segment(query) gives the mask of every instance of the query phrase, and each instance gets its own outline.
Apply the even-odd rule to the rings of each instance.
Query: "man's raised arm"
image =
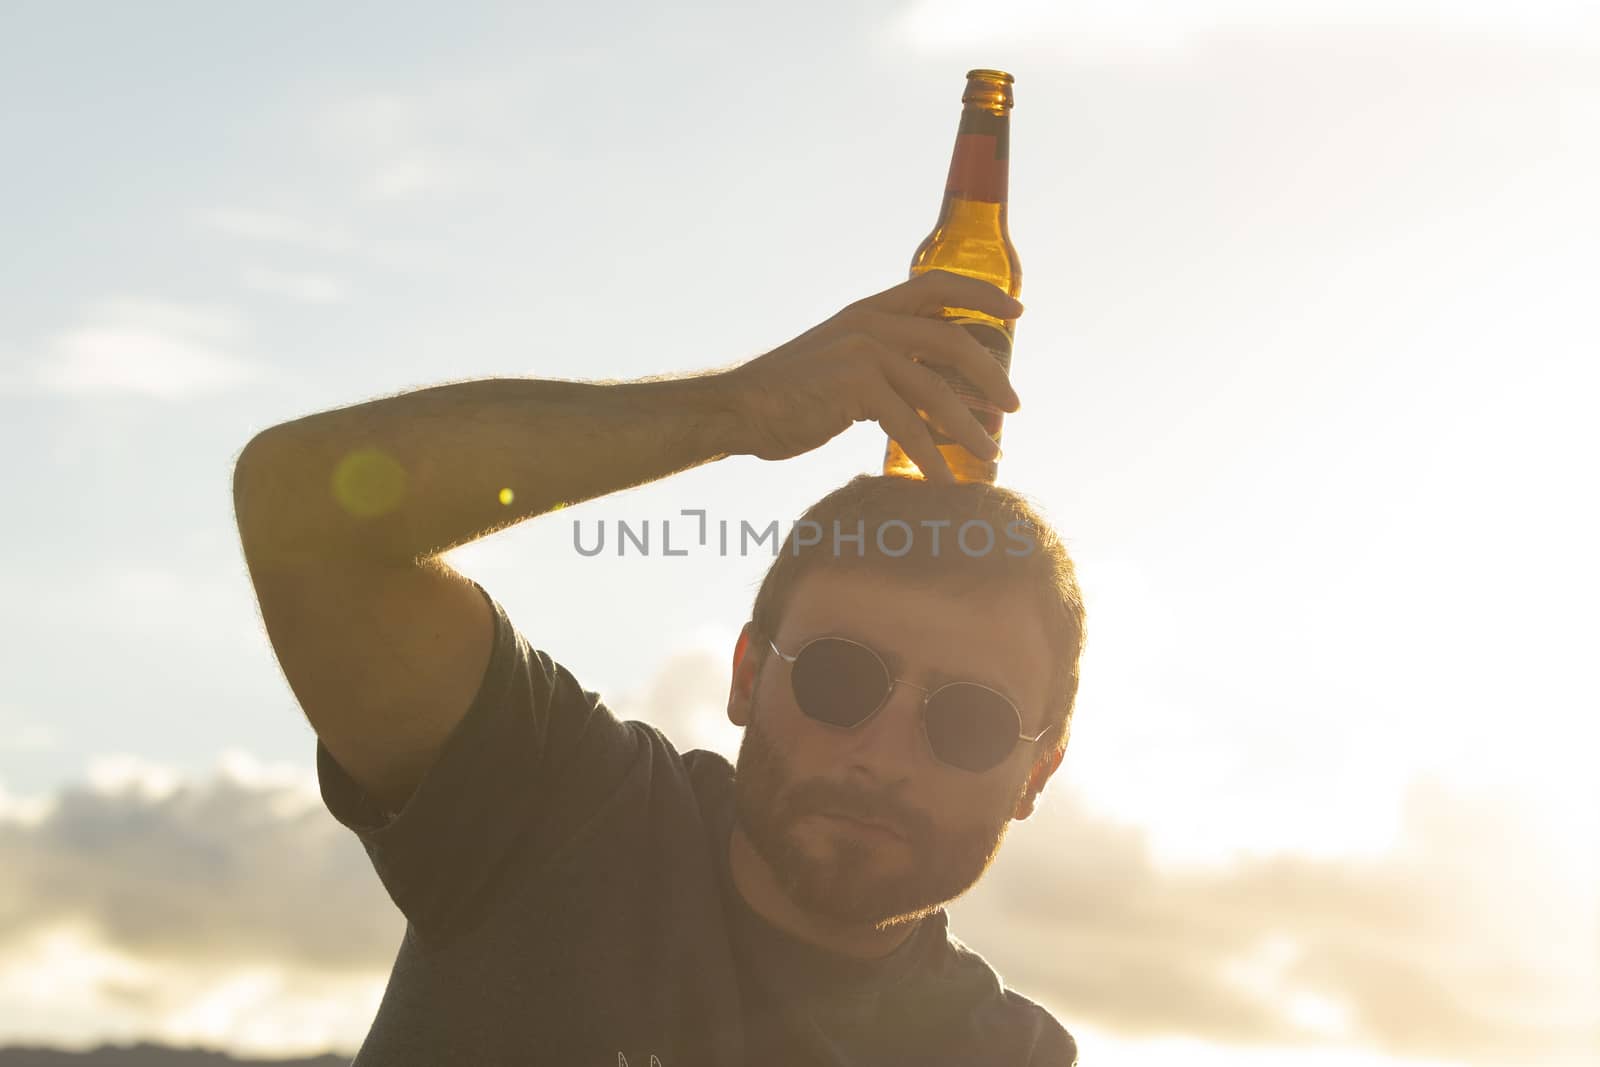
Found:
[[[614,383],[492,378],[437,386],[297,419],[263,431],[250,441],[235,464],[234,499],[240,538],[269,637],[291,687],[320,739],[353,779],[391,811],[402,807],[468,709],[487,666],[492,628],[487,604],[471,583],[438,560],[439,554],[530,517],[738,453],[776,460],[810,451],[865,418],[881,423],[932,478],[951,477],[918,412],[981,455],[993,455],[993,443],[939,374],[910,356],[955,367],[1008,410],[1016,405],[1002,368],[960,327],[929,317],[945,306],[974,308],[1012,318],[1021,308],[989,283],[937,270],[855,303],[792,341],[737,368],[686,378]]]
[[[729,454],[738,447],[737,428],[725,373],[688,378],[611,384],[500,378],[441,385],[294,420],[264,431],[248,444],[235,467],[235,500],[240,531],[252,565],[280,566],[335,557],[368,565],[417,563],[538,514],[657,479]]]

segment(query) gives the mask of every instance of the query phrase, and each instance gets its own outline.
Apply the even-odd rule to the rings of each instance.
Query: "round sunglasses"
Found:
[[[793,655],[785,653],[769,638],[773,652],[790,665],[791,687],[798,707],[811,719],[850,730],[870,720],[885,704],[897,683],[922,691],[922,726],[934,757],[944,764],[973,773],[982,773],[1002,763],[1018,743],[1036,743],[1049,729],[1031,737],[1021,732],[1022,714],[1007,696],[980,683],[957,681],[931,689],[892,676],[883,659],[873,649],[851,639],[824,635],[810,640]]]

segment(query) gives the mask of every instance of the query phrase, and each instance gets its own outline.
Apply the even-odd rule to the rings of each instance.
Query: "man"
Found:
[[[853,304],[798,338],[745,364],[689,378],[614,384],[511,379],[460,382],[311,416],[264,431],[245,447],[234,472],[238,526],[266,628],[288,680],[317,734],[318,777],[330,812],[358,835],[408,928],[358,1064],[734,1067],[815,1064],[981,1064],[1067,1067],[1077,1059],[1072,1038],[1045,1010],[1003,984],[982,958],[948,935],[944,905],[974,884],[993,859],[1009,819],[1026,817],[1063,756],[1077,684],[1084,615],[1071,564],[1057,538],[1015,492],[954,481],[921,417],[983,456],[994,444],[929,362],[956,368],[1007,411],[1019,406],[1002,369],[965,331],[936,317],[948,305],[1014,318],[1022,308],[993,285],[933,271]],[[651,725],[619,721],[557,661],[530,646],[489,593],[441,563],[438,554],[523,519],[737,453],[775,460],[808,452],[864,418],[892,432],[930,480],[860,477],[812,506],[781,548],[734,649],[728,717],[746,729],[736,767],[706,750],[681,753]]]

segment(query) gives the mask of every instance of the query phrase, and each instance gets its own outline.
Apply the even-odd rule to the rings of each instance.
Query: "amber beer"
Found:
[[[1021,271],[1007,228],[1009,120],[1013,102],[1011,74],[997,70],[979,69],[968,71],[962,111],[939,217],[933,229],[913,254],[911,277],[935,269],[982,278],[1020,299]],[[1009,372],[1015,319],[1000,320],[976,310],[946,307],[940,316],[967,329]],[[998,463],[979,458],[929,423],[929,431],[958,481],[995,482]],[[962,375],[948,367],[936,366],[994,440],[999,441],[1003,414]],[[920,478],[923,474],[898,443],[889,438],[882,473]]]

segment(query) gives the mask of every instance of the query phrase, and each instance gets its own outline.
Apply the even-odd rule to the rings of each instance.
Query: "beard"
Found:
[[[822,780],[796,781],[788,762],[767,731],[753,694],[750,718],[740,745],[734,779],[735,820],[755,852],[772,872],[784,893],[803,911],[847,927],[869,925],[880,930],[916,921],[965,893],[992,864],[1010,821],[1010,809],[1001,818],[936,833],[922,820],[880,797]],[[797,824],[806,817],[829,811],[843,811],[894,825],[906,840],[880,843],[844,833],[832,834],[820,851]]]

